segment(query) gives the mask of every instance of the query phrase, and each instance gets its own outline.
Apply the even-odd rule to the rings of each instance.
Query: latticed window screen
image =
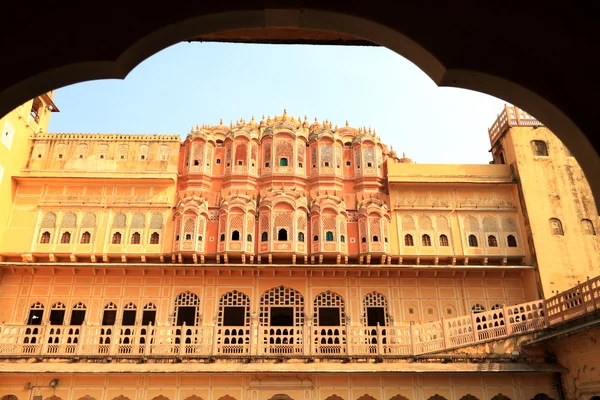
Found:
[[[148,145],[140,145],[138,148],[138,159],[142,160],[146,160],[148,159],[149,147]]]
[[[419,230],[432,230],[432,222],[429,216],[424,215],[420,215],[422,216],[419,216],[418,221]]]
[[[510,217],[506,217],[502,218],[502,228],[504,232],[515,232],[517,231],[517,227],[516,223],[514,219]]]
[[[385,325],[388,326],[389,324],[389,317],[387,301],[386,297],[382,294],[378,292],[374,291],[369,293],[364,297],[363,302],[363,312],[362,321],[363,325],[367,325],[367,308],[372,307],[382,307],[384,310],[385,321]]]
[[[199,236],[198,240],[201,240],[200,237],[204,238],[205,232],[205,217],[201,216],[199,217],[199,221],[198,236]]]
[[[247,234],[253,235],[254,234],[255,226],[255,219],[253,215],[248,215],[246,218],[246,230]]]
[[[328,290],[323,292],[316,296],[313,303],[313,307],[314,325],[317,326],[319,325],[318,313],[320,307],[335,307],[339,308],[340,312],[340,326],[346,326],[346,320],[345,307],[344,300],[342,296],[334,292]]]
[[[346,236],[346,222],[345,218],[342,217],[341,221],[340,222],[340,235]]]
[[[484,232],[497,232],[499,231],[498,226],[496,219],[490,216],[486,216],[485,218],[484,216],[482,223]]]
[[[295,290],[284,286],[278,286],[270,289],[263,293],[260,300],[260,315],[259,320],[261,326],[268,326],[270,323],[270,308],[273,306],[290,306],[294,307],[294,326],[302,326],[304,323],[304,300],[302,295]]]
[[[170,149],[171,148],[167,145],[161,145],[159,146],[158,155],[158,160],[161,161],[167,161],[169,157]]]
[[[145,305],[143,309],[146,310],[156,310],[157,308],[155,304],[151,302]]]
[[[271,143],[270,141],[263,144],[264,153],[263,156],[263,161],[264,163],[272,161],[271,160]]]
[[[449,230],[449,227],[447,218],[444,216],[437,216],[436,221],[436,227],[438,231],[441,230]]]
[[[273,229],[273,238],[279,238],[278,234],[281,229],[283,229],[287,232],[286,237],[289,242],[292,238],[292,217],[290,212],[285,212],[283,213],[279,213],[275,214],[274,218]]]
[[[304,163],[305,159],[305,157],[306,145],[302,142],[298,142],[297,145],[297,151],[298,163]]]
[[[324,232],[331,232],[334,238],[337,236],[336,217],[323,217],[323,228]]]
[[[41,223],[41,228],[54,228],[56,224],[56,214],[52,212],[47,212],[44,216]]]
[[[281,141],[277,143],[276,148],[276,160],[278,160],[283,157],[283,158],[287,158],[288,160],[292,160],[293,158],[293,146],[291,142],[287,141]]]
[[[371,163],[371,165],[373,165],[375,161],[374,158],[374,152],[372,148],[369,147],[364,150],[364,159],[366,164]]]
[[[186,291],[181,293],[176,297],[175,302],[175,310],[173,324],[175,325],[177,322],[177,315],[179,307],[195,307],[196,310],[195,315],[195,326],[199,325],[200,313],[200,299],[196,294],[189,291]]]
[[[369,227],[371,235],[371,239],[375,241],[374,237],[377,236],[380,241],[381,239],[381,222],[379,217],[375,217],[373,218],[369,218]]]
[[[193,218],[189,217],[188,216],[185,220],[184,225],[184,235],[191,234],[193,235],[194,234],[195,226],[195,222]]]
[[[244,221],[244,216],[242,215],[231,215],[230,218],[230,232],[237,231],[239,232],[240,239],[242,237]]]
[[[354,151],[355,165],[356,167],[360,167],[361,161],[360,149],[358,148],[357,147]]]
[[[313,166],[317,164],[317,149],[316,147],[312,147],[311,150],[311,165],[313,165]]]
[[[86,158],[87,156],[88,149],[88,145],[83,143],[81,143],[76,146],[75,155],[76,158]]]
[[[341,167],[342,163],[342,148],[340,144],[336,145],[335,150],[336,167]]]
[[[125,228],[126,224],[126,215],[123,213],[118,213],[113,217],[113,221],[112,228]]]
[[[125,311],[126,310],[136,310],[137,308],[137,307],[134,303],[130,302],[128,303],[124,306]]]
[[[104,159],[108,157],[109,144],[99,144],[96,148],[96,154],[98,158]]]
[[[314,218],[312,222],[312,230],[313,240],[315,236],[319,237],[320,235],[319,224],[318,219]]]
[[[383,231],[384,241],[388,242],[387,241],[389,236],[389,223],[386,218],[382,218],[381,223],[382,221]]]
[[[466,231],[474,232],[478,232],[480,230],[479,225],[478,219],[472,216],[466,216],[464,219],[464,227]]]
[[[252,144],[251,153],[251,159],[252,161],[256,161],[257,160],[258,148],[257,144],[255,143]]]
[[[412,217],[408,215],[404,215],[401,220],[402,230],[407,231],[413,231],[414,229],[414,222]]]
[[[321,157],[321,165],[326,166],[332,166],[333,162],[333,148],[330,144],[326,144],[322,146],[321,145],[320,151]]]
[[[95,227],[96,223],[96,216],[94,213],[88,212],[83,216],[81,227],[84,228],[91,228]]]
[[[61,227],[64,228],[72,228],[76,227],[77,223],[77,218],[75,214],[71,212],[68,212],[63,215],[61,223]]]
[[[163,215],[158,213],[154,213],[151,217],[150,222],[150,229],[154,230],[158,230],[163,228]]]
[[[204,157],[204,144],[202,143],[196,143],[194,144],[193,157],[193,164],[196,165],[202,166],[203,165]]]
[[[226,226],[227,222],[226,220],[226,216],[222,216],[220,220],[219,228],[219,232],[220,236],[226,234]]]
[[[226,165],[230,164],[231,162],[231,157],[232,153],[231,144],[226,145],[225,158]]]
[[[124,160],[128,159],[129,147],[128,145],[119,145],[117,149],[117,160]]]
[[[235,156],[236,164],[237,166],[237,161],[242,161],[244,165],[245,163],[246,165],[247,155],[247,144],[245,143],[241,143],[236,146],[235,151]]]
[[[179,216],[175,221],[175,225],[174,230],[175,240],[179,240],[179,238],[181,231],[181,219]]]
[[[145,226],[145,218],[144,214],[140,213],[135,213],[137,214],[134,214],[132,219],[131,228],[136,229],[143,229]]]
[[[365,219],[360,219],[359,222],[359,233],[361,240],[362,243],[363,241],[363,237],[365,240],[368,236],[367,225],[367,223]]]
[[[250,326],[250,301],[249,297],[245,294],[236,290],[226,293],[220,298],[219,303],[219,308],[217,318],[217,326],[223,326],[224,321],[224,317],[225,307],[230,306],[243,307],[245,308],[244,317],[244,326]]]
[[[261,232],[268,232],[269,230],[269,219],[267,215],[262,215],[260,218],[260,224],[259,228]]]

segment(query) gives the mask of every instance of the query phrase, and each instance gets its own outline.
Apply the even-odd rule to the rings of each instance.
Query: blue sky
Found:
[[[368,126],[374,127],[384,143],[391,145],[400,155],[403,151],[417,163],[487,163],[491,160],[487,131],[504,105],[504,101],[484,94],[455,88],[439,88],[414,64],[386,48],[300,45],[264,45],[209,43],[180,43],[166,49],[146,60],[133,70],[125,80],[104,80],[81,83],[58,89],[54,99],[61,112],[52,115],[49,132],[112,133],[150,133],[186,135],[193,124],[218,124],[221,117],[226,124],[244,118],[280,115],[285,107],[290,115],[333,121],[334,125],[344,126],[346,119],[353,127]]]

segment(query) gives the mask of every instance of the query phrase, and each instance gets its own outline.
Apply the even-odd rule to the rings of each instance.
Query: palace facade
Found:
[[[404,400],[540,399],[596,395],[600,386],[594,355],[599,349],[591,339],[568,339],[579,346],[557,362],[547,355],[564,353],[565,345],[542,336],[579,318],[593,316],[600,307],[600,242],[596,233],[600,219],[584,175],[569,151],[545,126],[520,109],[507,106],[489,131],[494,161],[488,165],[417,164],[386,146],[372,128],[357,128],[287,115],[193,127],[182,143],[179,135],[46,133],[50,112],[58,110],[50,92],[17,109],[0,121],[3,134],[0,152],[0,394],[1,399],[155,399],[254,400],[283,399],[385,399]],[[595,337],[589,329],[576,334]]]

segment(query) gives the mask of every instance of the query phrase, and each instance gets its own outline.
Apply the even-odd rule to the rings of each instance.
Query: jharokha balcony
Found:
[[[149,324],[142,326],[118,325],[50,325],[0,325],[0,358],[77,359],[103,358],[108,361],[113,358],[161,359],[266,358],[324,358],[353,359],[376,358],[401,358],[430,353],[439,353],[460,347],[521,334],[533,333],[600,309],[600,276],[578,285],[549,299],[502,307],[491,310],[428,323],[393,326],[315,326],[310,322],[300,326],[277,326],[261,325],[261,319],[257,314],[252,315],[247,326],[166,326]]]

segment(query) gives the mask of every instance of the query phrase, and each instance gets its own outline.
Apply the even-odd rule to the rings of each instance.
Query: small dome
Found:
[[[406,163],[411,164],[409,163],[414,163],[412,159],[406,157],[405,153],[403,153],[402,158],[399,159],[399,162],[402,163]]]

